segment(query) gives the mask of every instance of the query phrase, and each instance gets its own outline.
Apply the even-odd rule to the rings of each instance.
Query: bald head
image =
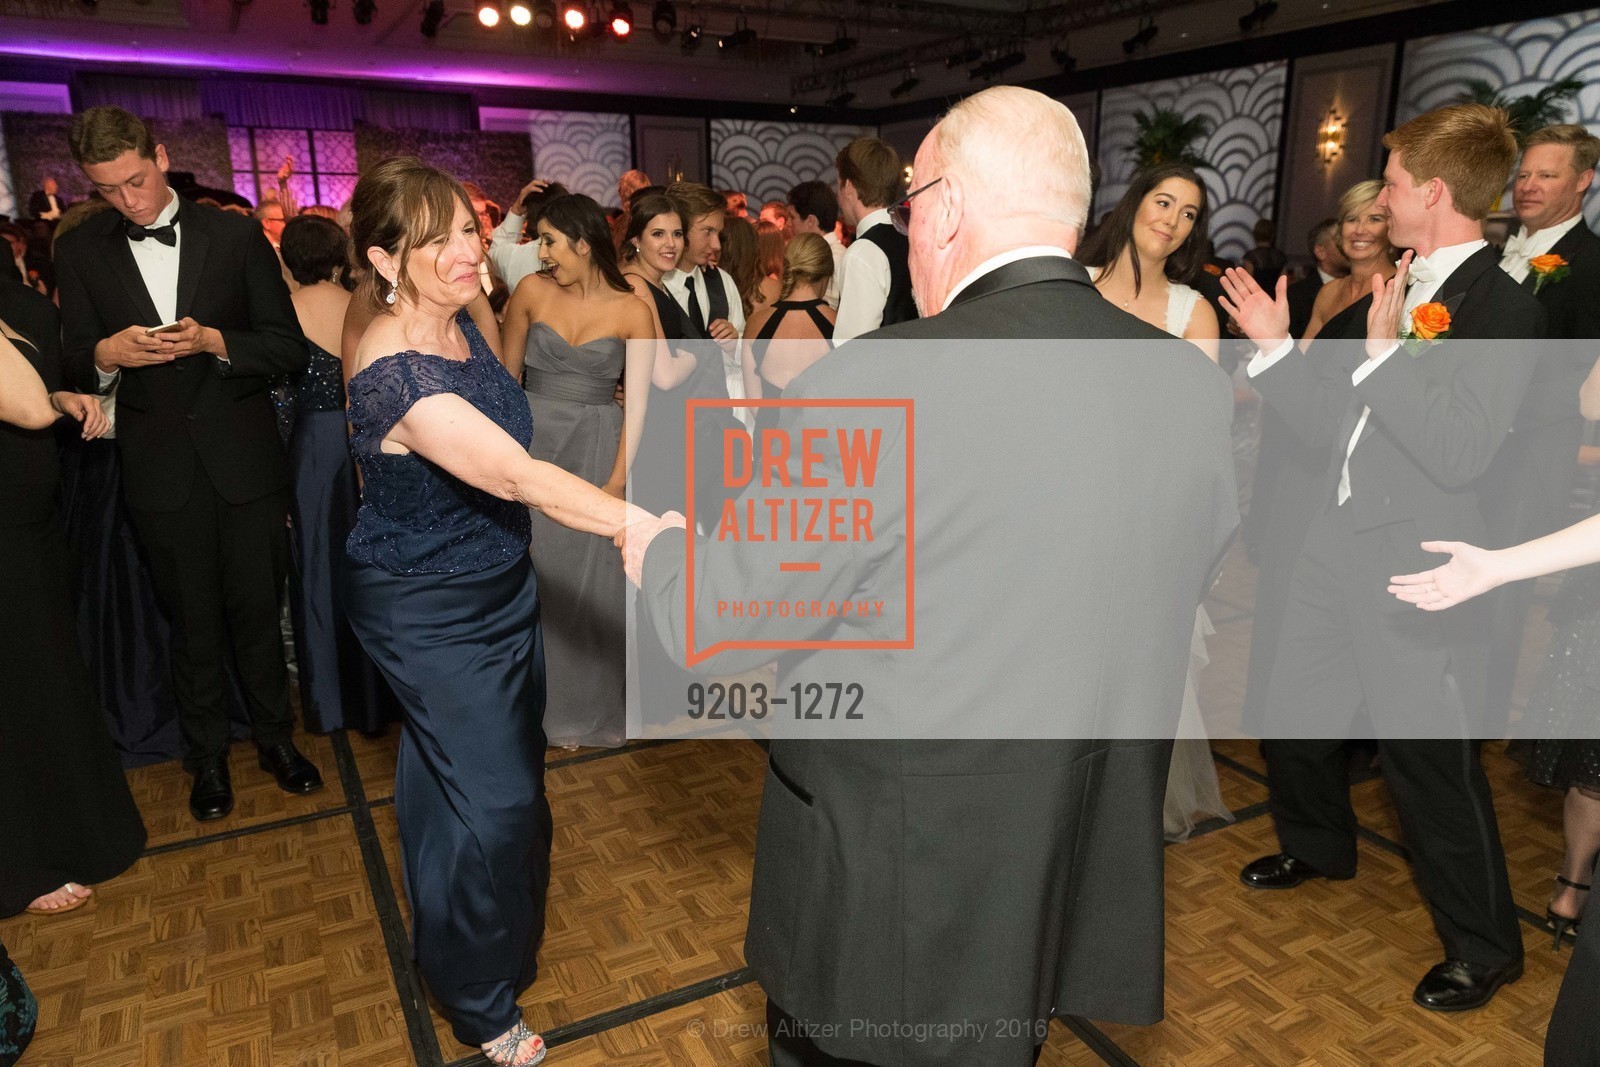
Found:
[[[955,105],[924,140],[915,159],[913,186],[926,188],[914,201],[911,228],[911,264],[914,294],[925,315],[938,313],[953,285],[984,261],[1003,252],[1024,246],[1049,245],[1075,252],[1089,209],[1091,185],[1087,146],[1074,116],[1064,105],[1035,91],[1013,86],[987,88]]]

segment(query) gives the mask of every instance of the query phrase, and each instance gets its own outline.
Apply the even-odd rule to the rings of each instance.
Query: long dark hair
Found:
[[[1137,173],[1128,191],[1078,251],[1078,261],[1084,265],[1108,269],[1119,260],[1123,252],[1132,242],[1133,224],[1139,208],[1146,196],[1163,182],[1175,177],[1192,183],[1199,189],[1199,210],[1188,237],[1167,259],[1164,272],[1169,280],[1186,285],[1196,278],[1207,258],[1206,238],[1209,234],[1209,206],[1205,186],[1195,169],[1184,163],[1163,163]],[[1141,291],[1143,278],[1137,254],[1130,257],[1136,294]]]
[[[631,287],[623,276],[618,265],[609,224],[602,209],[594,199],[582,194],[569,194],[550,201],[544,205],[538,219],[562,234],[571,242],[586,241],[590,248],[590,257],[593,264],[610,287],[621,292],[632,292]]]

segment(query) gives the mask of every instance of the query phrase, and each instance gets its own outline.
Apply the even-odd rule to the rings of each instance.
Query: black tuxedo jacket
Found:
[[[29,204],[30,216],[37,219],[50,210],[49,198],[42,189],[33,192],[30,197]],[[66,197],[58,193],[56,197],[57,207],[63,211],[71,204]]]
[[[1577,458],[1584,425],[1579,406],[1579,390],[1600,352],[1577,345],[1555,343],[1540,356],[1509,437],[1484,480],[1482,490],[1490,547],[1503,547],[1547,534],[1566,524],[1568,500],[1578,471]],[[1560,281],[1543,285],[1534,296],[1545,310],[1548,322],[1547,336],[1556,341],[1600,339],[1600,239],[1582,221],[1560,239],[1550,251],[1567,259],[1570,273]],[[1537,278],[1531,270],[1522,285],[1525,291],[1534,293]]]
[[[225,501],[239,505],[285,488],[289,474],[269,390],[269,377],[305,369],[309,352],[275,254],[257,222],[179,198],[180,255],[176,312],[223,333],[229,361],[202,353],[160,365],[122,370],[117,390],[117,438],[123,457],[126,500],[133,509],[174,511],[186,502],[197,463]],[[162,324],[126,240],[122,215],[114,211],[101,214],[61,237],[56,252],[66,365],[75,382],[97,392],[93,355],[98,341],[129,326]]]
[[[904,1033],[854,1031],[847,1019],[918,1024],[952,1017],[1039,1020],[1050,1012],[1145,1023],[1162,1014],[1162,803],[1171,746],[1168,740],[1006,740],[1001,718],[1021,705],[1116,737],[1119,723],[1177,721],[1195,615],[1211,563],[1237,525],[1228,380],[1201,352],[1105,302],[1077,262],[1044,256],[1004,266],[974,281],[943,313],[877,330],[818,361],[785,388],[784,398],[909,398],[915,406],[915,648],[891,650],[824,650],[785,656],[780,684],[858,680],[872,696],[870,717],[939,723],[947,740],[773,740],[758,835],[746,956],[768,995],[794,1017],[839,1028],[816,1042],[829,1054],[873,1063],[1028,1065],[1038,1036],[1028,1027],[981,1042],[919,1042]],[[905,566],[889,536],[865,545],[819,545],[822,575],[836,576],[840,597],[904,599]],[[641,608],[674,653],[682,656],[686,537],[670,530],[651,544],[644,563]],[[756,589],[779,600],[799,592],[766,551],[721,553],[713,542],[695,560],[697,599]],[[1060,342],[1059,362],[1009,357],[1007,339],[1103,338],[1143,344]],[[907,445],[902,435],[885,443],[879,471],[905,471]],[[773,658],[770,650],[716,657],[712,674]],[[792,433],[814,415],[788,407],[779,422]],[[857,631],[842,625],[817,634],[847,640]]]

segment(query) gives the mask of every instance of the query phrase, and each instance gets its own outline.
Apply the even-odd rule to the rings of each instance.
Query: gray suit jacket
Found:
[[[785,389],[786,398],[910,397],[915,405],[915,648],[807,651],[784,658],[780,682],[861,682],[867,721],[936,726],[946,740],[774,740],[759,826],[746,956],[769,997],[807,1025],[824,1052],[876,1064],[1027,1065],[1052,1013],[1148,1024],[1162,1016],[1162,804],[1171,744],[1129,723],[1176,724],[1195,611],[1213,562],[1238,523],[1230,443],[1231,393],[1225,376],[1199,352],[1105,303],[1076,262],[1042,257],[1005,266],[977,280],[945,313],[871,333],[873,341],[964,341],[955,356],[915,343],[894,352],[853,341],[812,366]],[[906,579],[890,516],[882,516],[873,544],[819,548],[839,597],[894,600]],[[643,608],[670,650],[684,649],[685,536],[678,530],[657,538],[644,559]],[[714,543],[696,555],[696,596],[784,596],[784,577],[759,552],[720,552]],[[1061,345],[1059,363],[1033,364],[1025,381],[992,339],[1104,338],[1164,345],[1132,354],[1117,346]],[[986,740],[984,731],[1018,709],[1066,718],[1089,740]],[[725,653],[703,669],[719,674],[774,658],[772,652]],[[879,471],[904,469],[905,438],[885,440]],[[850,622],[817,620],[817,636],[851,637]],[[915,1028],[965,1023],[964,1035],[945,1041]],[[782,423],[792,429],[806,416],[789,408]]]

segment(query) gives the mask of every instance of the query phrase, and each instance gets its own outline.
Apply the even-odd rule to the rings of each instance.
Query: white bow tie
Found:
[[[1409,267],[1408,274],[1408,285],[1424,285],[1431,284],[1439,280],[1437,270],[1423,257],[1419,256],[1414,258]]]
[[[1526,259],[1531,258],[1533,251],[1533,236],[1520,231],[1517,235],[1508,239],[1503,251],[1503,258],[1521,258]]]

